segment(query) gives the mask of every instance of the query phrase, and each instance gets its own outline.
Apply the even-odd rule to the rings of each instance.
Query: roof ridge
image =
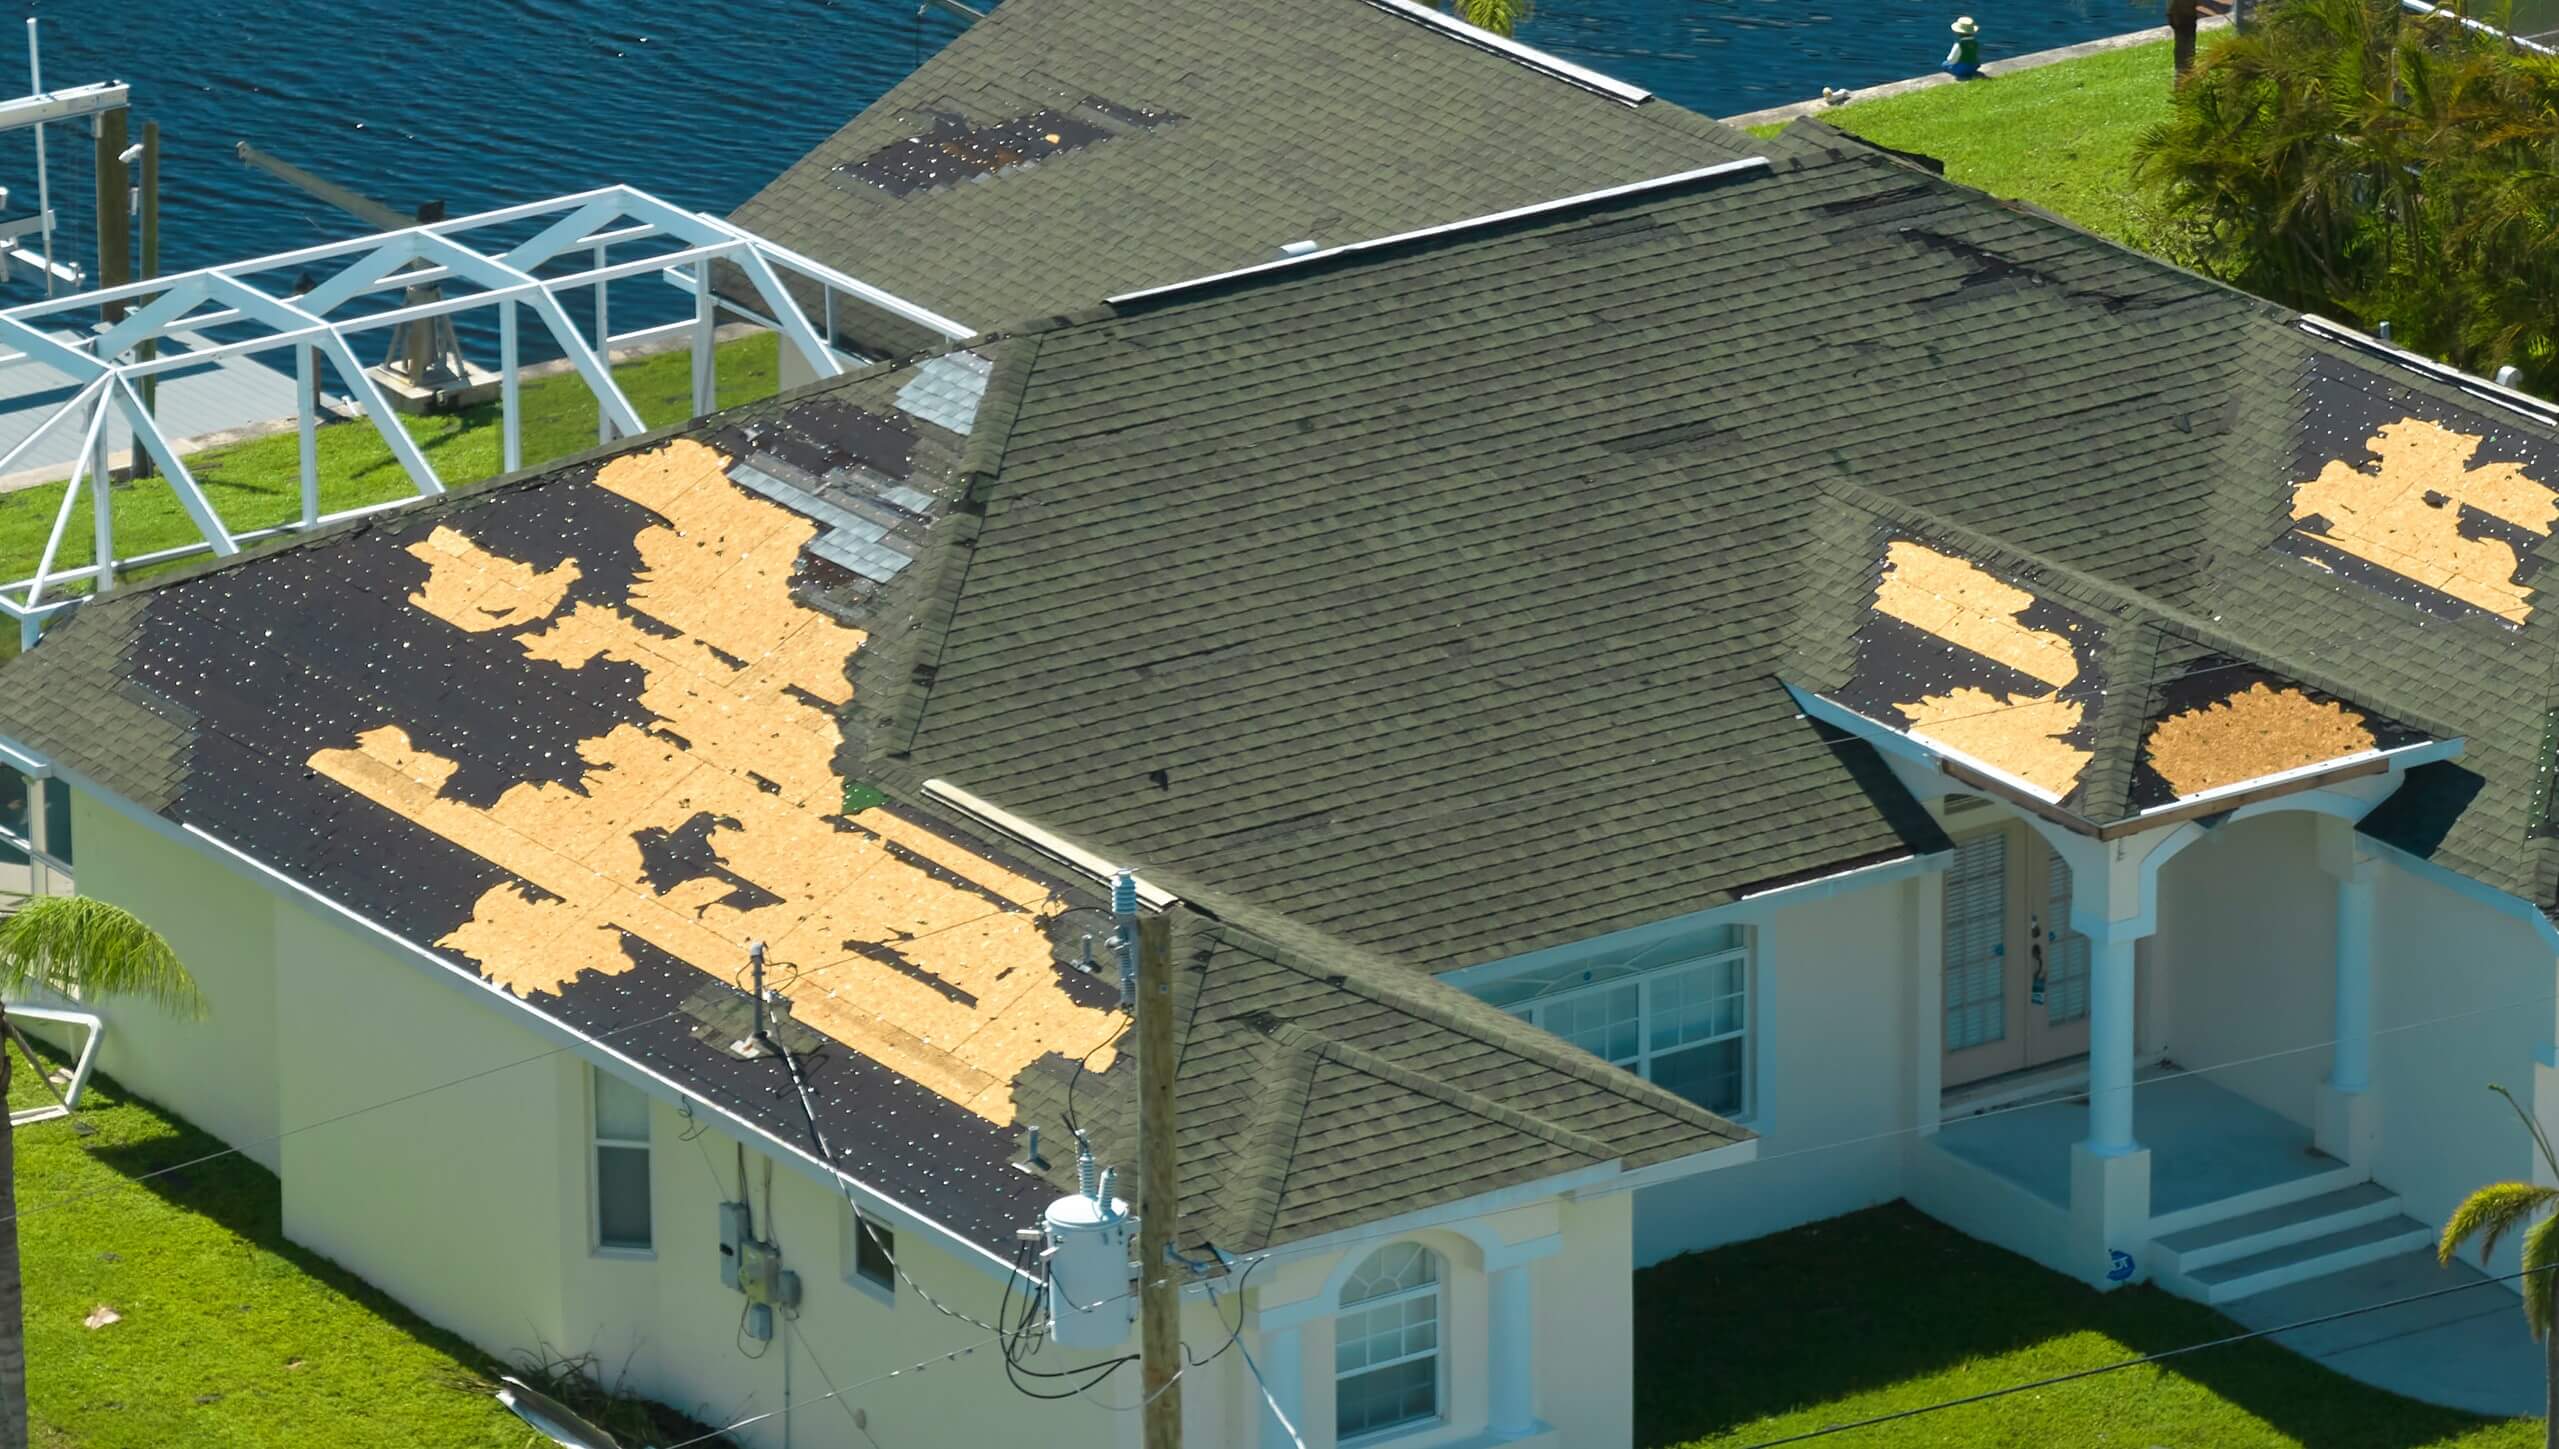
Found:
[[[1395,1062],[1383,1056],[1323,1034],[1296,1022],[1282,1022],[1270,1030],[1271,1039],[1459,1108],[1597,1161],[1612,1160],[1622,1155],[1609,1144]]]
[[[1773,174],[1774,167],[1766,156],[1749,156],[1615,186],[1323,249],[1106,297],[1109,315],[1120,315],[1133,307],[1179,301],[1277,273],[1295,273],[1331,263],[1369,260],[1372,253],[1385,253],[1454,236],[1472,236],[1507,223],[1559,218],[1576,210],[1703,185],[1747,172]]]

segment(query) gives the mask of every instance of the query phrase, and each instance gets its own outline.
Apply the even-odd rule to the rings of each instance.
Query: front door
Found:
[[[2086,1053],[2088,1040],[2089,942],[2068,928],[2071,881],[2068,865],[2023,823],[2010,822],[1959,838],[1945,885],[1943,944],[1943,1085],[1953,1086]]]

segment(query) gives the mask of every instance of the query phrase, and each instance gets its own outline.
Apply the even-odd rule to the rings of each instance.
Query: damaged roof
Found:
[[[1116,984],[1084,970],[1085,938],[1110,931],[1094,884],[911,797],[839,774],[849,669],[951,502],[988,368],[965,350],[612,450],[575,464],[88,604],[9,669],[0,733],[173,823],[210,836],[801,1149],[799,1113],[781,1064],[734,1050],[748,1034],[747,943],[766,943],[782,1041],[810,1057],[826,1132],[850,1175],[1002,1254],[1069,1176],[1070,1150],[1046,1178],[1013,1169],[1028,1125],[1062,1125],[1068,1072],[1085,1064],[1081,1110],[1110,1143],[1131,1091]],[[1643,1165],[1735,1143],[1747,1135],[1647,1083],[1599,1068],[1526,1024],[1350,950],[1294,946],[1178,909],[1188,1050],[1179,1084],[1194,1154],[1183,1205],[1194,1238],[1257,1246],[1600,1163]],[[1251,1153],[1231,1151],[1220,1130],[1238,1104],[1251,1104]]]
[[[1752,150],[1747,136],[1666,102],[1511,48],[1415,5],[1367,0],[1301,0],[1276,8],[1205,0],[1008,0],[733,213],[737,224],[922,306],[982,328],[1069,310],[1113,294],[1264,261],[1302,239],[1333,246],[1736,158]],[[837,321],[878,352],[928,345],[875,318],[870,332],[841,304]]]
[[[2294,315],[1945,181],[1815,126],[1771,143],[1772,162],[1121,302],[995,341],[985,416],[1002,420],[902,642],[865,655],[865,770],[950,776],[1194,897],[1232,896],[1429,970],[1475,965],[1729,902],[1772,886],[1945,845],[1870,748],[1804,716],[1794,691],[1848,701],[1898,730],[1982,756],[2087,822],[2108,822],[2431,740],[2463,757],[2417,767],[2369,831],[2547,906],[2553,855],[2543,842],[2552,624],[2531,606],[2556,434],[2548,422],[2307,326]]]

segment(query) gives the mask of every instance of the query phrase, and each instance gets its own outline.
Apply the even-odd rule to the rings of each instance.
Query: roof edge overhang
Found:
[[[960,1259],[998,1281],[1013,1271],[1009,1261],[927,1211],[816,1157],[805,1144],[764,1128],[710,1098],[508,992],[462,964],[408,938],[200,827],[172,821],[5,737],[0,737],[0,755],[35,762],[48,778],[60,778],[156,836],[220,862],[255,881],[310,905],[320,915],[349,925],[420,967],[434,980],[495,1005],[554,1047],[526,1061],[565,1052],[627,1076],[643,1091],[682,1110],[708,1112],[724,1130],[754,1144],[835,1192],[845,1184],[882,1207],[893,1225],[900,1217],[940,1238]],[[287,1125],[285,1134],[303,1129]]]
[[[976,824],[1071,869],[1108,890],[1121,869],[1074,842],[941,778],[923,780],[920,791],[928,800],[954,810]],[[1181,903],[1180,898],[1131,870],[1140,904],[1149,911],[1163,912]]]
[[[1413,0],[1366,0],[1372,7],[1423,25],[1465,45],[1498,54],[1536,71],[1632,107],[1653,97],[1650,91],[1569,61],[1509,37],[1483,30]]]
[[[2076,834],[2100,840],[2113,840],[2354,779],[2399,774],[2415,766],[2458,757],[2467,745],[2463,737],[2429,739],[2385,750],[2370,750],[2215,787],[2119,819],[2097,820],[2061,805],[2060,798],[1987,762],[1887,724],[1819,694],[1790,684],[1786,687],[1809,717],[1851,733],[1894,758],[1932,770]]]

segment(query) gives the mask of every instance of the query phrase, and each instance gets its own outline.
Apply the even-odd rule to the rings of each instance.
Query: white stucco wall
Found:
[[[799,1168],[749,1142],[745,1160],[759,1228],[776,1237],[805,1291],[799,1318],[752,1359],[738,1344],[742,1298],[720,1282],[716,1205],[734,1196],[738,1138],[664,1100],[652,1103],[652,1256],[600,1254],[592,1249],[587,1057],[501,1002],[446,978],[368,931],[170,835],[94,807],[82,819],[81,889],[138,910],[169,935],[216,1001],[213,1021],[176,1024],[118,1007],[122,1079],[230,1140],[259,1139],[282,1180],[286,1233],[496,1355],[589,1353],[630,1388],[716,1425],[797,1404],[739,1433],[747,1444],[864,1449],[871,1443],[1135,1445],[1135,1370],[1080,1398],[1043,1404],[1008,1388],[987,1331],[936,1311],[906,1284],[889,1294],[851,1278],[840,1195]],[[1486,1283],[1479,1242],[1556,1241],[1534,1264],[1539,1414],[1557,1427],[1530,1447],[1626,1445],[1631,1434],[1632,1195],[1621,1193],[1577,1202],[1549,1195],[1414,1230],[1447,1256],[1447,1424],[1410,1442],[1454,1445],[1484,1431],[1488,1399]],[[971,1319],[996,1319],[1002,1281],[987,1265],[887,1204],[865,1201],[893,1227],[906,1273]],[[1257,1446],[1265,1413],[1239,1353],[1186,1373],[1182,1388],[1192,1444]],[[1357,1242],[1289,1253],[1253,1279],[1253,1300],[1330,1277],[1398,1234],[1386,1231]],[[1300,1332],[1305,1443],[1332,1444],[1330,1314]],[[1184,1339],[1203,1357],[1225,1342],[1241,1305],[1231,1295],[1186,1303]],[[905,1371],[845,1396],[862,1414],[868,1438],[826,1390]],[[1055,1369],[1105,1356],[1048,1351],[1038,1364]]]
[[[2144,1050],[2165,1052],[2179,1069],[2209,1072],[2209,1080],[2308,1126],[2315,1122],[2317,1090],[2331,1063],[2327,1043],[2334,1037],[2336,881],[2319,866],[2320,817],[2285,811],[2234,822],[2212,830],[2158,871],[2158,930],[2142,960],[2151,987],[2145,998]]]
[[[110,1023],[100,1050],[99,1071],[230,1143],[272,1171],[278,1166],[278,1106],[272,1062],[276,1051],[275,904],[264,891],[245,890],[237,874],[219,861],[172,847],[164,838],[84,792],[73,793],[77,884],[82,893],[122,904],[168,939],[203,991],[211,1011],[203,1021],[181,1021],[142,1001],[115,1000],[95,1006]]]
[[[1916,1125],[1913,1052],[1919,1049],[1912,965],[1924,912],[1939,911],[1939,876],[1905,877],[1796,903],[1746,908],[1729,916],[1753,927],[1754,1109],[1744,1123],[1760,1135],[1759,1161],[1644,1190],[1634,1213],[1634,1258],[1639,1265],[1891,1201],[1904,1193],[1902,1129]]]
[[[2385,865],[2376,883],[2373,961],[2375,984],[2374,1093],[2379,1116],[2376,1180],[2402,1194],[2410,1216],[2439,1225],[2469,1190],[2496,1180],[2535,1178],[2533,1150],[2512,1111],[2487,1089],[2490,1082],[2506,1085],[2529,1107],[2534,1103],[2535,1057],[2551,1040],[2558,974],[2549,945],[2528,923],[2405,869]],[[2496,1271],[2512,1271],[2516,1249],[2510,1244],[2499,1251]]]

